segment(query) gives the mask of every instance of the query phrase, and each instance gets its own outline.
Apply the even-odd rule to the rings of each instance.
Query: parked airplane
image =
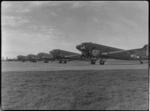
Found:
[[[148,45],[144,45],[144,47],[142,48],[127,50],[125,50],[121,49],[108,46],[98,44],[89,42],[85,42],[85,43],[80,44],[82,45],[77,45],[76,47],[79,51],[83,52],[82,53],[81,57],[86,57],[91,59],[91,64],[95,64],[96,60],[99,59],[100,59],[100,62],[99,62],[102,66],[105,63],[106,59],[112,58],[111,59],[128,60],[139,60],[141,64],[143,63],[142,60],[148,59]]]
[[[40,59],[37,55],[32,54],[28,54],[30,55],[27,55],[28,61],[32,62],[36,62],[41,60]]]
[[[29,61],[31,62],[35,62],[40,59],[35,55],[33,54],[30,54],[26,56],[20,55],[17,56],[17,60],[23,62]]]
[[[67,63],[68,61],[81,59],[81,54],[73,52],[63,50],[57,49],[53,49],[55,50],[50,51],[50,55],[51,53],[53,55],[54,59],[59,61],[59,63]]]
[[[45,62],[46,63],[50,62],[48,61],[53,61],[54,59],[52,55],[47,53],[41,52],[37,54],[37,55],[39,59],[40,60]]]
[[[17,61],[26,62],[27,61],[31,62],[44,61],[46,63],[48,63],[48,61],[53,60],[52,56],[51,55],[47,53],[41,53],[43,52],[39,53],[36,55],[32,54],[26,55],[28,56],[18,55],[17,57]]]
[[[27,56],[19,55],[17,56],[17,60],[23,62],[28,61],[28,60]]]
[[[19,61],[15,58],[8,58],[10,59],[2,60],[3,61],[7,61],[9,62],[16,61],[14,62]]]

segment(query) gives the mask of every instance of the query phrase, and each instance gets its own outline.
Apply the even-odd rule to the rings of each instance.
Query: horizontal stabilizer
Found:
[[[144,45],[143,50],[145,51],[145,55],[148,56],[148,50],[149,52],[148,47],[148,45]]]
[[[144,45],[143,48],[143,49],[147,50],[148,49],[148,45]]]

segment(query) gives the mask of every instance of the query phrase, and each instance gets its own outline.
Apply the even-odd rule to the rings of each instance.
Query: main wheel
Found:
[[[47,59],[46,61],[45,59],[44,63],[48,63]]]
[[[20,61],[23,62],[25,62],[25,60]]]
[[[144,64],[142,63],[144,62],[140,61],[141,64]]]
[[[91,59],[91,64],[95,64],[96,60],[95,59]]]
[[[64,63],[67,63],[67,60],[64,60]]]
[[[36,63],[36,60],[31,60],[31,62]]]
[[[99,65],[104,65],[104,61],[102,60],[101,59],[99,63],[101,64]]]
[[[59,60],[59,63],[62,63],[62,60]]]

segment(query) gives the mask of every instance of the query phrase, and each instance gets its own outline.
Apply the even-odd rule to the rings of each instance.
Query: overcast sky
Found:
[[[146,44],[148,44],[148,2],[144,1],[97,1],[36,1],[5,1],[1,3],[2,7],[2,56],[15,57],[18,55],[36,54],[40,52],[45,52],[49,53],[50,50],[55,49],[61,49],[75,52],[79,52],[75,47],[83,42],[92,42],[105,45],[110,46],[126,49],[130,49],[143,47]]]

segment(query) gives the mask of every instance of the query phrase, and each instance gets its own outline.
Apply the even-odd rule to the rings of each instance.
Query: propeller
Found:
[[[92,57],[90,53],[90,51],[87,52],[85,53],[86,52],[82,53],[81,58],[81,59],[86,58],[90,58],[91,60]]]
[[[91,51],[89,51],[88,55],[91,61],[92,56],[93,58],[92,53],[95,48],[93,47]]]

